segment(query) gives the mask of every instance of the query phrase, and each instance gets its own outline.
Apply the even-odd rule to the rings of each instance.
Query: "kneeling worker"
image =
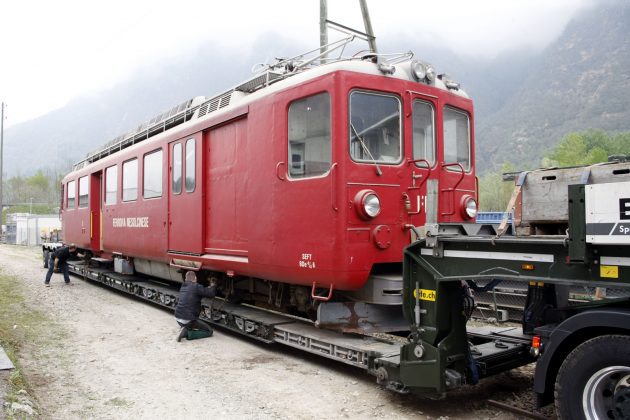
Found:
[[[177,338],[178,343],[184,337],[190,340],[193,339],[209,337],[213,335],[213,330],[208,324],[198,319],[201,311],[201,301],[203,297],[210,298],[214,298],[216,294],[216,285],[211,285],[208,289],[197,282],[197,278],[194,272],[188,271],[185,276],[185,280],[180,289],[177,305],[175,311],[175,319],[182,328]]]

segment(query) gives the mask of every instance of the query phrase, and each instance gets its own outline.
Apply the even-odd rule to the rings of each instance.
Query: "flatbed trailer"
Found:
[[[390,335],[367,335],[352,333],[348,334],[321,328],[309,320],[248,305],[231,303],[221,298],[203,299],[200,318],[216,326],[230,330],[268,344],[281,344],[359,368],[376,377],[378,382],[388,388],[400,393],[407,393],[413,390],[394,378],[401,375],[389,376],[388,371],[400,371],[400,356],[402,347],[408,342],[407,338]],[[469,329],[468,335],[476,344],[474,359],[482,367],[482,375],[487,376],[529,363],[534,360],[530,355],[530,339],[522,334],[519,328],[505,326],[501,327],[481,327]],[[177,284],[145,276],[128,275],[117,273],[111,269],[109,263],[93,261],[69,261],[69,271],[85,280],[101,284],[171,310],[175,308],[179,293]]]
[[[220,299],[204,300],[201,317],[211,323],[270,344],[282,344],[363,369],[376,377],[378,383],[393,391],[435,397],[447,396],[448,392],[504,371],[535,362],[534,389],[539,407],[554,402],[560,419],[581,419],[630,418],[630,297],[606,298],[589,302],[569,300],[569,288],[577,286],[630,289],[630,220],[630,181],[592,185],[569,185],[568,190],[568,229],[565,235],[502,236],[454,225],[426,226],[416,231],[420,238],[405,249],[403,269],[403,313],[409,329],[401,336],[346,334],[325,329],[308,320],[247,305],[240,305]],[[170,309],[176,308],[178,284],[143,276],[116,273],[107,262],[94,258],[89,261],[70,262],[70,270],[75,274]],[[528,290],[521,327],[469,327],[467,323],[475,307],[474,292],[483,281],[486,289],[499,285],[501,281],[523,283]]]

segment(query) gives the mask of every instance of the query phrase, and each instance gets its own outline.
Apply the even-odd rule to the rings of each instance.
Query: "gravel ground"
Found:
[[[32,387],[31,393],[45,418],[238,418],[370,418],[514,419],[518,417],[488,406],[485,401],[490,398],[528,409],[533,408],[532,367],[522,368],[487,380],[477,386],[464,388],[445,400],[435,401],[407,395],[398,395],[381,389],[372,377],[357,369],[281,346],[268,346],[218,328],[212,338],[179,343],[174,341],[179,329],[170,312],[73,277],[73,286],[64,286],[61,274],[54,274],[50,289],[43,286],[44,271],[39,250],[0,244],[0,265],[3,274],[14,275],[21,284],[27,305],[46,314],[52,321],[34,342],[25,344],[19,354],[23,374]],[[553,410],[546,410],[542,414],[553,418]]]

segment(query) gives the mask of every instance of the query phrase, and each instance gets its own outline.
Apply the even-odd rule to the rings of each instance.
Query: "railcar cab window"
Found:
[[[324,92],[291,103],[288,110],[289,176],[294,179],[313,177],[323,175],[329,171],[331,163],[331,130],[330,99],[329,94]]]
[[[400,101],[396,96],[359,91],[355,91],[350,93],[350,120],[349,135],[350,143],[349,147],[352,159],[358,162],[376,162],[388,164],[398,163],[401,159],[401,108]]]
[[[117,166],[111,166],[106,169],[105,174],[105,204],[107,205],[116,204],[117,189],[118,183],[117,170]]]
[[[76,182],[74,181],[69,181],[67,185],[67,209],[71,209],[75,208],[76,186]]]
[[[460,163],[465,172],[470,169],[470,127],[468,114],[463,111],[458,110],[445,106],[443,119],[444,129],[444,157],[445,163]],[[447,169],[458,170],[451,166]]]
[[[162,161],[163,153],[161,149],[144,155],[143,172],[144,173],[143,180],[143,198],[153,198],[162,196],[162,171],[163,165]]]
[[[434,118],[434,108],[430,103],[422,101],[414,101],[412,110],[413,146],[413,160],[423,159],[427,161],[431,168],[435,162],[435,141]],[[426,167],[427,163],[420,161],[415,164],[420,167]]]
[[[195,173],[196,169],[195,146],[195,139],[190,139],[186,141],[185,150],[186,148],[185,169],[185,192],[193,192],[195,189]]]
[[[89,177],[86,176],[79,178],[79,208],[84,208],[88,206],[88,178]]]
[[[138,171],[138,163],[137,159],[132,159],[134,160],[127,161],[123,163],[123,198],[122,196],[123,201],[132,201],[137,199]]]
[[[177,143],[173,145],[173,150],[172,157],[173,155],[172,172],[172,192],[175,194],[180,194],[182,191],[182,143]]]

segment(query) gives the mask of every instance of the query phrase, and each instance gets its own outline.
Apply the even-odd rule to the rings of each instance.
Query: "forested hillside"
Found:
[[[522,169],[540,166],[541,157],[569,132],[593,129],[614,133],[630,129],[630,1],[601,2],[602,3],[571,21],[560,38],[545,50],[518,89],[507,101],[505,105],[492,114],[477,113],[477,162],[482,171],[497,169],[507,160]]]

